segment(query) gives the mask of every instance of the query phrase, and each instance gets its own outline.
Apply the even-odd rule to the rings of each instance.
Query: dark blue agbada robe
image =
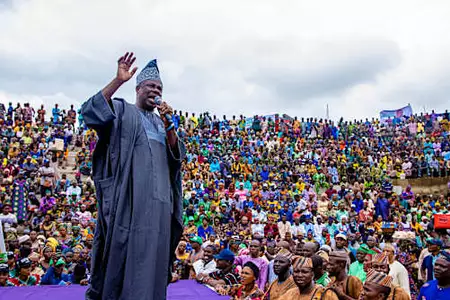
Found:
[[[173,152],[166,143],[163,122],[154,113],[143,113],[135,106],[121,99],[113,99],[111,107],[100,92],[83,104],[81,112],[86,124],[97,131],[99,138],[93,157],[93,175],[97,191],[98,207],[98,219],[93,248],[91,285],[86,294],[86,299],[147,299],[166,300],[166,288],[171,275],[170,270],[175,249],[182,234],[181,163],[185,155],[185,147],[179,140],[177,149]]]

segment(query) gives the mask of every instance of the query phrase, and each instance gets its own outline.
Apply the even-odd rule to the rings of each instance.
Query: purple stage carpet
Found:
[[[36,287],[24,287],[0,288],[0,300],[80,300],[84,299],[84,294],[86,290],[86,287],[78,286],[58,287],[60,286],[40,286]],[[199,299],[216,300],[230,299],[225,296],[220,296],[208,288],[197,283],[194,281],[184,280],[169,285],[167,300],[195,300]]]

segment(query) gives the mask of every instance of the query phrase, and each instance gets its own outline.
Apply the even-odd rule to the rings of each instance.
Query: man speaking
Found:
[[[107,86],[83,104],[81,112],[85,122],[89,127],[95,129],[99,138],[93,157],[93,176],[97,191],[98,207],[98,219],[93,248],[91,284],[86,294],[86,299],[166,299],[166,287],[171,278],[170,270],[175,249],[182,232],[181,175],[181,163],[185,155],[184,145],[178,138],[170,120],[172,109],[166,102],[155,102],[155,97],[161,97],[163,88],[156,60],[151,61],[137,76],[135,106],[122,99],[111,99],[115,92],[136,73],[137,68],[132,66],[135,60],[133,53],[127,53],[118,60],[117,75]],[[160,117],[155,112],[155,107],[159,112]]]

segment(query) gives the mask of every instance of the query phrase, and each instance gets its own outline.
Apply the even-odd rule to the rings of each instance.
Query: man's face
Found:
[[[31,271],[31,266],[25,268],[21,268],[20,271],[20,275],[25,276],[23,277],[28,277],[30,275]]]
[[[213,249],[210,247],[206,247],[206,249],[204,251],[204,259],[206,262],[210,262],[213,258],[214,252],[213,254]]]
[[[334,276],[338,275],[343,268],[342,265],[343,265],[342,261],[332,256],[330,256],[329,259],[329,263],[327,267],[327,271],[328,271],[330,276]]]
[[[229,266],[231,262],[230,262],[226,260],[222,260],[220,259],[216,261],[216,265],[217,269],[221,270],[225,269]]]
[[[154,109],[156,106],[154,99],[157,96],[161,97],[162,95],[162,85],[160,81],[150,80],[149,80],[142,82],[137,88],[136,86],[137,101],[140,105],[141,107],[145,109],[150,110]]]
[[[290,261],[285,257],[281,256],[277,256],[274,261],[274,267],[273,265],[274,271],[274,273],[277,275],[283,274],[287,272],[288,269],[289,271],[290,265]]]
[[[2,271],[0,274],[0,285],[4,285],[9,276],[9,273],[7,272],[3,273]]]
[[[58,265],[60,266],[56,266],[54,269],[54,270],[56,274],[56,275],[60,275],[62,272],[64,268],[64,265]]]
[[[357,251],[356,256],[356,260],[357,258],[358,262],[363,263],[365,258],[366,254],[360,251]]]
[[[438,245],[432,244],[431,243],[428,247],[429,252],[434,253],[440,250]]]
[[[437,280],[450,278],[450,262],[443,258],[444,257],[439,257],[436,261],[434,267],[434,274]]]
[[[4,206],[2,210],[3,214],[5,215],[9,214],[9,206]]]
[[[381,272],[387,274],[389,273],[389,265],[387,264],[375,262],[372,262],[372,269],[378,272]]]
[[[303,246],[302,251],[304,257],[312,257],[314,255],[316,246],[315,245],[314,243],[310,243],[308,242]]]
[[[392,262],[394,258],[394,252],[393,250],[388,248],[389,249],[385,249],[384,248],[383,253],[385,253],[385,255],[387,255],[390,262]]]
[[[340,249],[344,248],[344,247],[346,243],[345,239],[341,238],[342,237],[338,237],[335,239],[336,243],[336,247]]]
[[[309,286],[314,277],[314,273],[312,268],[304,267],[297,267],[296,269],[295,267],[293,274],[293,278],[297,286],[301,289]]]
[[[368,237],[367,242],[367,246],[368,244],[369,248],[373,248],[374,247],[376,243],[375,238],[371,237]]]
[[[261,248],[260,243],[260,242],[255,240],[251,242],[250,247],[250,254],[254,257],[259,257],[260,249]]]
[[[361,294],[359,299],[362,300],[372,300],[383,299],[384,295],[380,293],[380,289],[377,285],[370,282],[366,282],[363,287],[363,290]]]

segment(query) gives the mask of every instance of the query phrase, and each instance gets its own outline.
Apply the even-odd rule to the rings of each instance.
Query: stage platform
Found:
[[[80,300],[84,300],[84,294],[87,288],[82,286],[69,286],[65,287],[55,286],[39,286],[35,287],[22,287],[0,288],[0,300]],[[219,300],[230,299],[226,296],[220,296],[207,287],[190,280],[183,280],[169,285],[167,300],[196,300],[198,299]]]

